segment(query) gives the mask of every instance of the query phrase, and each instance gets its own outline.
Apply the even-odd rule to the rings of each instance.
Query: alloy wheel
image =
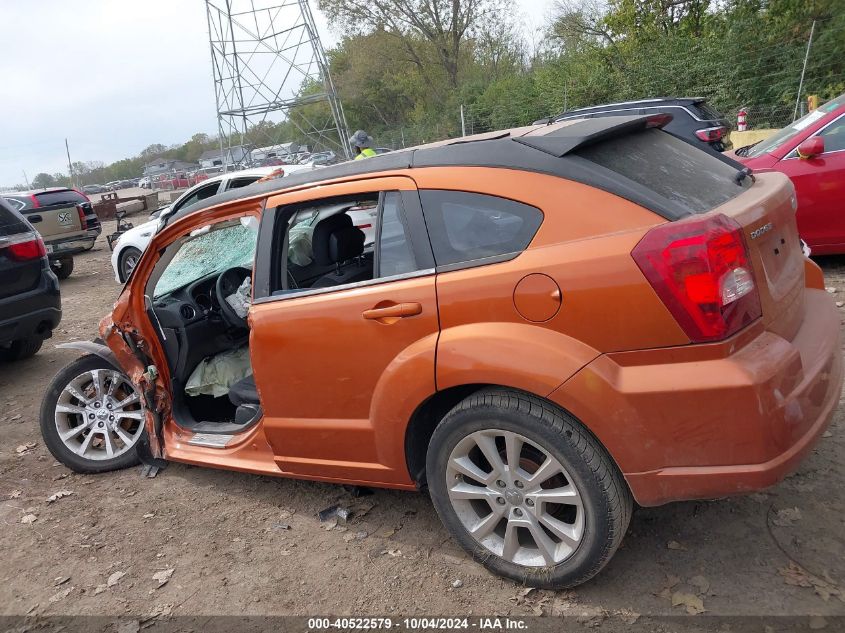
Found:
[[[104,369],[93,369],[76,376],[62,389],[55,407],[55,422],[60,440],[72,451],[85,459],[94,460],[112,459],[127,452],[136,444],[144,430],[144,414],[139,393],[124,374],[114,370]]]
[[[495,555],[515,564],[532,567],[557,565],[571,556],[576,551],[584,536],[585,522],[582,495],[562,464],[546,450],[525,436],[505,430],[488,429],[472,433],[461,440],[451,452],[447,465],[446,481],[449,499],[456,514],[469,534],[482,546]]]
[[[130,252],[123,257],[122,272],[123,278],[128,280],[135,267],[136,267],[140,258],[140,255],[133,252]]]

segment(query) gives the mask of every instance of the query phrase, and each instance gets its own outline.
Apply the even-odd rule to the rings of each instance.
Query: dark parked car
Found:
[[[97,184],[92,184],[90,185],[84,185],[81,189],[84,194],[95,194],[104,193],[110,190],[105,187]]]
[[[52,271],[42,239],[29,222],[0,197],[0,360],[5,361],[19,360],[34,355],[40,348],[45,338],[49,338],[61,319],[61,305],[58,279]]]
[[[708,105],[705,98],[694,97],[690,98],[659,98],[600,105],[570,110],[564,112],[556,116],[536,121],[533,124],[545,124],[569,119],[627,115],[649,115],[661,113],[671,114],[674,118],[662,128],[672,134],[686,140],[707,143],[715,150],[720,152],[725,150],[724,141],[729,129],[729,124],[723,115]]]

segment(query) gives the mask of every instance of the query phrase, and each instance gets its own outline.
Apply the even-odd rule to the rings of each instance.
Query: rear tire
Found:
[[[98,473],[127,468],[139,463],[137,447],[145,431],[140,395],[123,372],[98,355],[86,355],[75,360],[59,372],[50,383],[43,398],[40,415],[40,428],[46,446],[54,457],[69,468],[80,473]],[[122,435],[111,430],[113,426],[109,420],[111,413],[118,421]],[[115,456],[109,457],[109,445]],[[86,406],[80,395],[90,402]],[[108,389],[112,383],[116,385],[114,389]],[[129,399],[130,404],[121,404]]]
[[[573,417],[538,397],[507,389],[484,389],[464,399],[445,416],[433,433],[427,453],[427,479],[431,498],[443,523],[461,546],[476,560],[495,573],[530,587],[556,589],[576,586],[595,576],[613,556],[628,528],[633,504],[627,484],[603,446]]]
[[[73,258],[63,258],[55,262],[51,262],[51,268],[58,278],[61,280],[67,279],[73,271],[74,267],[74,262]]]
[[[28,338],[26,339],[20,339],[12,342],[10,346],[6,348],[0,348],[0,360],[9,362],[22,360],[33,356],[41,349],[44,340],[40,338]]]

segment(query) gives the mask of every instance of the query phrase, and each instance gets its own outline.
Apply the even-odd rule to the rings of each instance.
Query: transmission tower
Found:
[[[221,149],[223,164],[236,163],[251,165],[262,147],[275,154],[275,148],[284,149],[286,144],[308,145],[311,151],[332,150],[341,158],[351,158],[345,117],[330,75],[328,64],[307,0],[206,0],[206,4]]]

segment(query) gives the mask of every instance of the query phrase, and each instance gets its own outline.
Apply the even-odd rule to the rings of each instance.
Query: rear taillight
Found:
[[[87,224],[87,220],[84,206],[82,204],[78,204],[76,207],[79,216],[80,224],[82,230],[86,230],[88,228]]]
[[[731,335],[761,316],[760,300],[741,227],[734,221],[723,215],[701,217],[661,225],[649,231],[632,251],[633,258],[657,294],[692,342],[707,342],[721,340]]]
[[[35,259],[39,259],[46,256],[46,250],[40,235],[31,233],[14,236],[0,241],[0,250],[10,259],[17,261],[27,261]]]
[[[722,140],[725,136],[727,131],[727,128],[723,126],[718,126],[701,129],[695,131],[695,135],[701,140],[705,142],[714,142]]]

